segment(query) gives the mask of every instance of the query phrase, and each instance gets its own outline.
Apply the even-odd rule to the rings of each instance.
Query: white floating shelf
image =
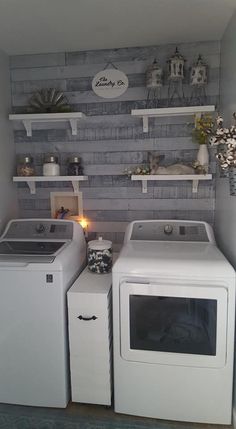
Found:
[[[78,121],[86,117],[82,112],[69,112],[67,113],[53,113],[31,114],[13,114],[9,115],[9,120],[14,121],[19,121],[23,122],[28,137],[32,136],[32,124],[42,122],[40,123],[55,122],[62,122],[69,121],[72,131],[72,135],[77,135],[77,129]]]
[[[198,189],[198,185],[200,180],[212,180],[212,174],[198,174],[200,175],[194,174],[190,174],[186,175],[133,175],[131,176],[131,180],[137,181],[138,180],[142,181],[142,191],[143,193],[147,193],[147,182],[150,181],[185,181],[189,180],[192,181],[192,191],[193,193],[197,193]]]
[[[200,117],[202,113],[207,113],[215,111],[215,105],[207,105],[205,106],[198,106],[176,107],[163,108],[147,109],[139,109],[131,110],[131,115],[141,117],[143,120],[143,132],[148,133],[148,122],[150,117],[156,117],[179,116],[196,116],[196,118]]]
[[[36,192],[36,187],[35,183],[38,182],[55,182],[68,181],[72,182],[72,185],[75,193],[79,192],[79,182],[88,180],[88,176],[28,176],[30,177],[22,176],[14,176],[13,178],[13,182],[26,182],[28,185],[31,194],[35,194]]]

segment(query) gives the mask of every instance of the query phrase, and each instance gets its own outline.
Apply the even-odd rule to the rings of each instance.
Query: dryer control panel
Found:
[[[151,220],[149,221],[135,221],[128,225],[125,236],[125,242],[132,240],[145,241],[153,241],[186,242],[209,242],[214,243],[215,241],[213,231],[210,225],[204,222],[190,221],[166,220]]]

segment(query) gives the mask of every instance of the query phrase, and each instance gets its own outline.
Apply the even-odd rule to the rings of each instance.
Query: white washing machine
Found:
[[[115,407],[116,412],[162,419],[223,424],[231,424],[234,344],[235,297],[235,272],[216,245],[211,227],[203,222],[181,221],[157,221],[135,221],[128,226],[123,247],[113,269],[114,381]]]
[[[86,263],[86,246],[83,231],[80,225],[72,221],[36,219],[10,221],[0,241],[0,388],[0,403],[20,404],[25,405],[51,407],[66,407],[69,399],[68,337],[67,330],[66,292]]]

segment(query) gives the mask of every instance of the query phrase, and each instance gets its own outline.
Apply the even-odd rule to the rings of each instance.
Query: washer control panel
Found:
[[[214,236],[212,230],[210,226],[204,222],[184,221],[162,221],[157,220],[155,221],[136,221],[131,223],[128,227],[126,234],[125,241],[133,240],[146,241],[167,241],[190,242],[214,242]]]
[[[29,220],[15,220],[11,221],[9,227],[4,235],[4,238],[11,239],[46,239],[48,240],[53,239],[72,239],[73,235],[73,222],[67,221],[57,221],[41,219],[35,220]]]

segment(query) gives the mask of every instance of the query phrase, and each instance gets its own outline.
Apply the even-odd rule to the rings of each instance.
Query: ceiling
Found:
[[[11,55],[16,54],[23,54],[70,51],[155,45],[166,43],[174,43],[221,39],[225,29],[236,8],[236,0],[0,0],[0,49]]]

